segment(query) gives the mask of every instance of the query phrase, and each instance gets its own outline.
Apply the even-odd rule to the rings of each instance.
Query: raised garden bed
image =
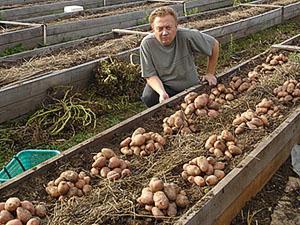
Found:
[[[9,1],[5,6],[5,2],[1,2],[0,7],[4,10],[1,10],[0,14],[1,20],[14,20],[14,21],[22,19],[35,17],[53,14],[62,13],[64,12],[64,6],[77,5],[82,6],[86,9],[98,8],[104,6],[105,1],[106,6],[111,5],[124,3],[128,2],[139,1],[137,0],[132,1],[128,0],[84,0],[86,1],[78,0],[69,0],[65,1],[51,0],[53,1],[45,0],[41,1]]]
[[[64,152],[64,156],[51,160],[26,174],[18,177],[0,187],[1,201],[13,195],[31,200],[46,201],[49,208],[55,212],[50,219],[50,224],[58,223],[62,224],[70,222],[77,224],[87,221],[91,223],[108,221],[112,224],[128,224],[132,221],[147,220],[148,216],[143,213],[133,200],[139,195],[140,190],[152,176],[160,176],[169,181],[174,181],[186,189],[189,194],[192,204],[197,204],[176,222],[180,224],[196,224],[200,217],[204,224],[228,224],[236,212],[249,197],[261,188],[268,179],[276,170],[289,154],[290,148],[299,139],[300,119],[299,111],[296,106],[289,105],[282,108],[283,117],[279,119],[272,119],[269,128],[249,131],[239,138],[245,148],[244,154],[228,164],[227,176],[201,199],[204,194],[204,190],[197,187],[188,185],[182,181],[179,175],[182,164],[200,154],[208,154],[202,149],[206,139],[211,133],[215,133],[225,128],[232,129],[230,120],[234,118],[236,113],[240,113],[247,109],[252,108],[264,97],[273,97],[269,91],[277,84],[283,84],[282,77],[293,77],[299,80],[299,73],[295,74],[291,67],[278,68],[277,72],[266,75],[265,79],[261,79],[256,89],[241,95],[233,102],[224,107],[222,113],[214,119],[201,120],[199,125],[206,128],[195,135],[186,136],[176,135],[168,137],[169,143],[164,151],[152,156],[148,160],[131,158],[132,162],[133,171],[133,176],[117,182],[111,183],[104,180],[94,183],[96,189],[94,193],[102,193],[97,198],[93,195],[71,202],[62,203],[63,207],[59,206],[55,207],[54,202],[48,199],[43,189],[43,185],[63,170],[68,168],[72,168],[89,170],[89,163],[92,157],[89,153],[97,153],[101,147],[110,147],[117,149],[118,143],[136,127],[141,126],[156,132],[161,130],[162,119],[175,111],[175,107],[171,109],[169,105],[179,105],[186,93],[193,91],[203,93],[208,91],[207,87],[199,86],[192,88],[172,98],[163,104],[158,105],[139,114]],[[234,68],[218,78],[226,84],[233,75],[247,76],[248,72],[253,70],[255,66],[263,62],[268,54],[262,54]],[[270,84],[269,79],[275,75],[274,83]],[[174,223],[174,220],[165,219],[164,222]],[[149,219],[149,225],[155,222]],[[78,220],[73,222],[72,217]],[[83,216],[89,216],[88,220]],[[83,208],[85,213],[81,214]],[[167,164],[168,168],[163,167]]]
[[[43,76],[37,77],[33,79],[21,82],[23,83],[3,87],[0,93],[3,97],[0,101],[2,110],[1,117],[1,122],[11,119],[28,112],[36,107],[45,97],[47,89],[58,84],[81,86],[81,87],[87,85],[92,76],[92,72],[95,68],[99,60],[94,60],[61,72],[56,72]],[[227,41],[233,38],[245,36],[252,32],[254,32],[266,27],[280,23],[281,19],[281,9],[272,9],[271,11],[246,19],[208,30],[209,31],[204,31],[222,40],[220,41]],[[130,55],[139,49],[135,49],[128,52]],[[18,106],[21,110],[16,111],[14,107]],[[19,90],[29,91],[31,93],[29,94]]]
[[[124,28],[147,23],[147,17],[155,7],[163,5],[169,5],[177,11],[179,15],[183,15],[184,11],[184,7],[183,4],[173,4],[166,2],[158,3],[160,2],[151,2],[143,1],[138,4],[132,3],[118,5],[117,9],[113,6],[104,7],[100,10],[110,10],[107,12],[101,12],[96,15],[92,15],[88,16],[96,18],[86,19],[85,18],[79,19],[73,18],[74,21],[59,22],[53,23],[48,25],[46,34],[47,38],[47,44],[53,44],[63,42],[93,35],[110,31],[114,28]],[[31,39],[29,35],[23,38],[14,34],[18,31],[9,32],[0,35],[2,41],[0,43],[0,51],[14,46],[21,43],[26,48],[33,48],[39,46],[43,39],[42,32],[38,30],[31,32],[33,38]],[[187,11],[200,6],[205,2],[209,2],[206,0],[194,0],[186,2],[185,7]],[[26,33],[28,29],[19,30],[18,34]]]

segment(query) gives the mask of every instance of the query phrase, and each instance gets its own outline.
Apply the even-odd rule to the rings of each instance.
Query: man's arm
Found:
[[[148,85],[155,91],[159,94],[159,102],[163,102],[161,101],[168,99],[169,97],[166,91],[165,90],[163,85],[159,77],[157,76],[150,76],[152,77],[147,77],[146,80]]]
[[[219,43],[216,39],[214,45],[212,49],[212,53],[211,56],[208,57],[207,69],[207,73],[203,78],[203,79],[208,81],[209,85],[215,85],[217,84],[217,80],[215,75],[217,62],[218,62],[219,52]]]

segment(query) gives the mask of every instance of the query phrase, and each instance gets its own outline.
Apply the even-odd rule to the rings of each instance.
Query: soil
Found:
[[[14,63],[3,63],[0,67],[0,87],[7,84],[30,77],[67,68],[102,57],[109,54],[110,55],[139,46],[139,44],[142,38],[140,35],[128,35],[117,39],[99,42],[96,41],[92,42],[86,42],[79,46],[72,48],[58,50],[46,56],[31,59],[24,62]],[[208,16],[198,17],[197,20],[192,19],[192,22],[186,22],[179,25],[181,26],[202,30],[216,26],[247,18],[247,17],[259,14],[269,10],[264,8],[249,8],[240,7],[240,8],[219,13]]]
[[[246,204],[237,217],[232,221],[231,225],[249,225],[253,224],[268,225],[296,225],[300,224],[300,186],[298,189],[288,192],[286,191],[286,187],[288,183],[289,177],[300,177],[292,170],[291,161],[290,157],[280,168],[274,175],[262,190]]]

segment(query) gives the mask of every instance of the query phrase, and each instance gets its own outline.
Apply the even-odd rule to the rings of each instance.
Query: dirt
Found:
[[[298,2],[298,0],[266,0],[268,1],[263,1],[263,4],[268,4],[277,5],[284,6]]]
[[[86,42],[77,47],[65,49],[61,49],[46,56],[33,58],[24,62],[14,63],[3,63],[0,67],[0,87],[19,80],[44,73],[51,72],[63,69],[96,59],[109,54],[111,55],[134,47],[138,47],[142,37],[138,35],[128,35],[118,39],[99,42],[95,41],[91,43],[90,42]],[[243,19],[266,11],[268,9],[260,8],[245,8],[241,7],[241,8],[221,13],[203,17],[198,17],[196,21],[194,18],[191,22],[180,24],[180,26],[199,29],[200,30]]]
[[[10,4],[2,5],[0,6],[0,10],[10,9],[15,8],[19,8],[31,6],[36,5],[40,5],[42,3],[46,3],[44,4],[49,3],[60,2],[60,0],[35,0],[37,1],[33,1],[29,3],[25,3],[27,2],[25,0],[23,4]]]
[[[299,177],[291,168],[291,159],[289,158],[280,168],[274,175],[262,190],[253,198],[249,201],[236,218],[232,221],[231,225],[249,225],[253,224],[266,225],[296,225],[300,224],[300,188],[292,191],[285,191],[290,177],[299,178]]]

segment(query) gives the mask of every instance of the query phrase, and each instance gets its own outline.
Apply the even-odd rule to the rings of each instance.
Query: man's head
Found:
[[[177,27],[177,16],[175,11],[170,7],[165,6],[167,7],[161,7],[156,9],[150,14],[149,21],[152,29],[156,38],[162,45],[166,46],[171,44],[174,39],[176,35]]]

